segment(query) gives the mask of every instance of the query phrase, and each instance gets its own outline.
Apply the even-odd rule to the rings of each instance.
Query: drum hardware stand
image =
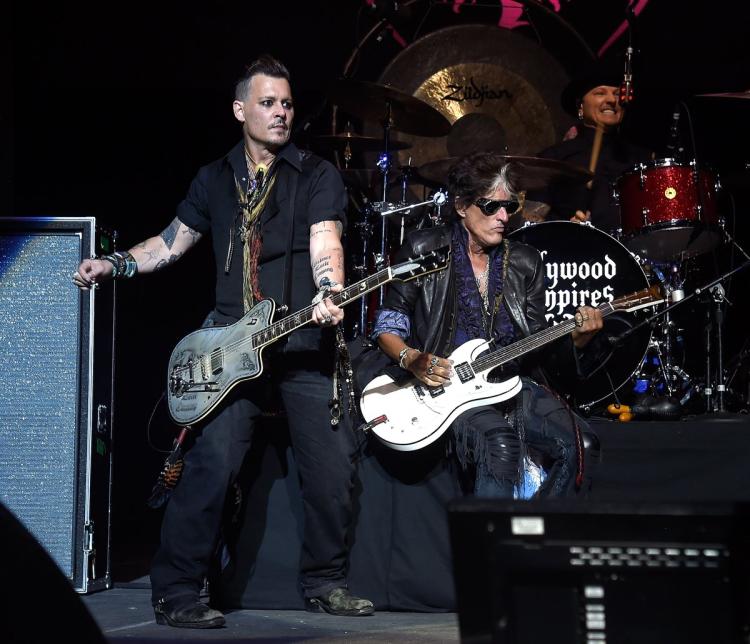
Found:
[[[383,127],[383,151],[377,160],[377,165],[382,174],[382,203],[387,203],[389,182],[388,177],[391,165],[389,145],[390,141],[390,130],[393,125],[392,106],[390,101],[386,99],[386,112],[382,123]],[[387,265],[388,257],[387,249],[388,229],[388,224],[387,219],[383,216],[381,223],[380,257],[383,266]],[[379,288],[378,303],[381,307],[384,301],[385,293],[385,286]]]
[[[369,240],[372,234],[373,227],[370,221],[371,215],[373,210],[371,204],[365,204],[363,208],[363,221],[355,223],[354,227],[357,231],[361,240],[361,255],[359,258],[360,262],[351,268],[358,282],[368,276],[368,269],[367,260],[369,253]],[[359,303],[359,321],[356,329],[354,329],[354,336],[362,335],[363,339],[367,337],[368,304],[366,297],[361,297]]]
[[[387,202],[372,204],[374,210],[380,214],[384,219],[390,215],[402,212],[407,216],[412,209],[428,205],[435,205],[438,209],[442,206],[447,203],[448,195],[446,191],[438,190],[428,199],[424,201],[411,204],[405,204],[399,205]]]
[[[727,383],[724,367],[723,352],[724,354],[723,335],[725,312],[724,303],[732,304],[726,297],[726,292],[722,284],[723,278],[706,287],[710,301],[713,305],[713,311],[707,309],[706,340],[706,381],[704,392],[706,399],[706,413],[712,412],[722,414],[727,412],[726,405]],[[725,276],[725,278],[750,264],[750,257],[728,232],[725,227],[721,228],[726,239],[739,250],[746,259],[745,263]],[[715,369],[711,369],[711,350],[713,344],[715,351]],[[712,373],[715,373],[715,391],[712,387]],[[712,344],[712,336],[716,338]]]
[[[706,413],[717,412],[722,413],[726,412],[725,398],[726,388],[723,360],[723,341],[722,332],[724,324],[724,301],[728,302],[724,288],[721,284],[717,284],[708,289],[708,296],[713,304],[713,310],[707,309],[706,314],[707,319],[706,330],[706,381],[703,393],[706,399]],[[716,397],[714,405],[714,391],[712,387],[712,367],[711,362],[712,336],[715,329],[716,375],[716,384],[715,391]]]

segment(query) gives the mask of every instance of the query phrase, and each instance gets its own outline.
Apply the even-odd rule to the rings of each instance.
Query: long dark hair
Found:
[[[516,163],[510,162],[502,155],[492,152],[478,152],[461,158],[450,168],[448,178],[448,186],[449,192],[453,198],[456,208],[464,208],[478,199],[494,191],[498,186],[502,186],[508,193],[511,198],[517,196],[518,192],[517,188],[519,176],[519,169]]]

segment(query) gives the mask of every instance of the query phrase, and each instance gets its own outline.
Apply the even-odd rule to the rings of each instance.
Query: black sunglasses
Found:
[[[507,214],[510,215],[518,211],[521,205],[518,200],[492,200],[485,198],[479,198],[474,203],[482,212],[486,216],[494,216],[500,208],[505,208]]]

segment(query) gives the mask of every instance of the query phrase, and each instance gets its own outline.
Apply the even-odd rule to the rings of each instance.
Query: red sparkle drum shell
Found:
[[[635,252],[651,259],[666,260],[680,256],[693,256],[710,250],[716,246],[720,238],[717,198],[718,180],[713,171],[704,168],[698,169],[695,163],[680,163],[673,159],[667,158],[638,164],[617,179],[616,190],[620,205],[621,222],[625,245]]]
[[[542,255],[547,285],[545,296],[546,317],[552,324],[572,317],[579,305],[595,306],[648,287],[649,282],[640,264],[625,246],[608,234],[590,225],[561,221],[554,221],[527,225],[508,235],[508,239],[525,243],[538,249]],[[585,410],[614,398],[613,393],[627,384],[639,366],[649,346],[651,331],[647,326],[623,342],[622,346],[607,354],[585,380],[576,383],[573,393],[577,406]],[[603,334],[618,336],[634,326],[637,321],[633,314],[617,312],[605,318]]]

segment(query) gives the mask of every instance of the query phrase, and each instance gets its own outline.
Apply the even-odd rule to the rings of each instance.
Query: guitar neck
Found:
[[[562,337],[573,331],[575,327],[575,319],[570,319],[531,335],[508,346],[482,356],[473,361],[470,366],[475,373],[487,371],[520,357],[525,354]],[[604,303],[597,307],[604,318],[616,310],[610,303]]]
[[[256,349],[271,343],[277,339],[309,323],[312,319],[312,313],[315,305],[310,305],[270,325],[251,335],[252,347]],[[387,283],[393,279],[391,267],[386,267],[376,273],[345,288],[341,291],[330,295],[331,301],[337,306],[342,307]]]

